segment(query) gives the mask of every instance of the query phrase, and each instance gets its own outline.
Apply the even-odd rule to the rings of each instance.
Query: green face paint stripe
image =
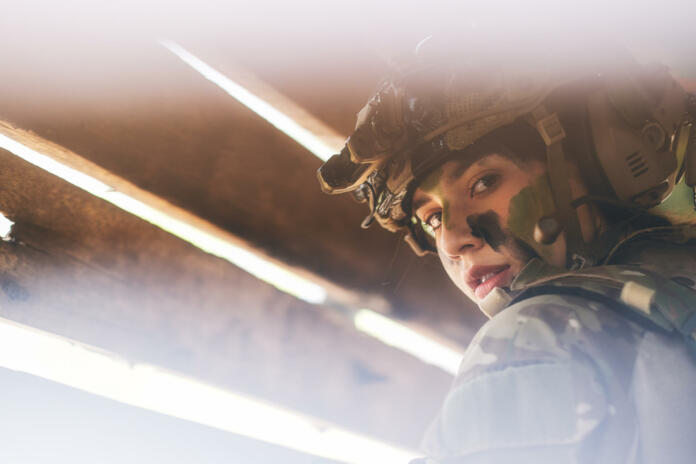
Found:
[[[419,188],[424,191],[439,198],[443,202],[442,215],[442,223],[445,228],[448,228],[448,224],[450,219],[450,203],[443,193],[441,187],[441,180],[444,173],[442,165],[434,170],[420,183]],[[435,238],[435,231],[427,224],[422,223],[423,228],[431,237]]]
[[[507,241],[508,236],[501,228],[499,215],[493,209],[481,214],[473,214],[467,217],[466,221],[470,228],[473,236],[483,239],[494,251],[498,251],[500,247]]]
[[[450,204],[448,199],[443,199],[443,200],[442,223],[445,228],[449,230],[450,218],[450,207],[449,209]]]
[[[541,217],[551,214],[555,211],[555,207],[551,190],[547,175],[545,174],[536,179],[528,186],[524,188],[510,200],[508,214],[507,228],[511,231],[513,235],[527,244],[545,260],[551,259],[551,245],[543,245],[536,242],[533,237],[535,225]]]
[[[429,193],[439,193],[440,189],[440,183],[443,173],[443,168],[440,166],[434,170],[420,183],[419,188]]]

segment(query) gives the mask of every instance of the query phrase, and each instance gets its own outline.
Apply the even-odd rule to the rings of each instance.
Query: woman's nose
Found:
[[[443,222],[438,244],[438,248],[449,258],[453,260],[459,259],[466,254],[479,248],[483,245],[482,238],[474,234],[467,221],[462,218],[462,220],[445,220]]]

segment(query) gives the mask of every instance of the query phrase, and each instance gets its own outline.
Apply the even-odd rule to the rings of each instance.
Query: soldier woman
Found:
[[[406,231],[406,238],[417,253],[436,252],[452,281],[490,317],[468,346],[452,389],[423,441],[428,463],[687,463],[696,457],[696,367],[692,353],[696,345],[696,234],[692,188],[696,180],[696,143],[693,100],[662,67],[639,66],[631,61],[579,75],[551,69],[533,71],[466,60],[436,64],[420,62],[386,81],[358,116],[358,124],[342,152],[323,165],[318,175],[323,189],[331,193],[351,192],[370,207],[364,226],[375,220],[391,231]]]

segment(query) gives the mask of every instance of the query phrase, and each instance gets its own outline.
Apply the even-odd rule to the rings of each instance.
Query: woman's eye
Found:
[[[423,230],[434,239],[435,237],[435,232],[441,225],[441,213],[437,212],[430,215],[424,220],[419,221]]]
[[[498,181],[500,176],[497,174],[487,174],[475,181],[470,190],[470,196],[473,197],[477,195],[481,194],[485,192],[495,185]]]
[[[442,217],[441,212],[437,212],[432,214],[426,219],[425,223],[429,226],[434,230],[438,229],[441,225]]]

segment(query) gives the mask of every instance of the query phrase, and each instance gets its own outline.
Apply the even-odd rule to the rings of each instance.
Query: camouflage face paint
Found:
[[[445,199],[443,199],[442,219],[443,225],[445,228],[449,230],[450,221],[450,217],[449,200]]]
[[[432,171],[424,180],[420,183],[419,188],[426,192],[431,193],[437,193],[440,189],[440,181],[443,174],[443,170],[442,165]]]
[[[522,262],[526,262],[538,254],[525,243],[517,238],[508,230],[503,230],[500,224],[500,219],[498,215],[495,211],[490,210],[482,214],[476,214],[468,216],[466,220],[474,236],[482,239],[495,251],[499,251],[501,246],[505,246],[511,255]]]
[[[547,174],[540,176],[528,186],[523,189],[515,196],[511,200],[509,204],[509,212],[507,226],[513,236],[532,248],[543,260],[550,261],[553,255],[551,245],[545,245],[537,243],[533,236],[536,223],[542,217],[552,214],[556,210]]]
[[[474,214],[467,217],[466,221],[475,237],[484,239],[493,250],[498,251],[500,246],[504,244],[507,239],[507,235],[503,231],[500,224],[500,218],[496,212],[490,210],[482,214]]]
[[[433,195],[441,199],[443,203],[442,208],[442,223],[446,229],[448,227],[450,216],[450,205],[449,201],[445,196],[442,191],[440,183],[443,175],[443,168],[440,166],[433,171],[420,183],[419,188],[424,191]],[[434,238],[435,238],[435,234],[432,228],[427,224],[421,222],[421,225],[427,234]]]

